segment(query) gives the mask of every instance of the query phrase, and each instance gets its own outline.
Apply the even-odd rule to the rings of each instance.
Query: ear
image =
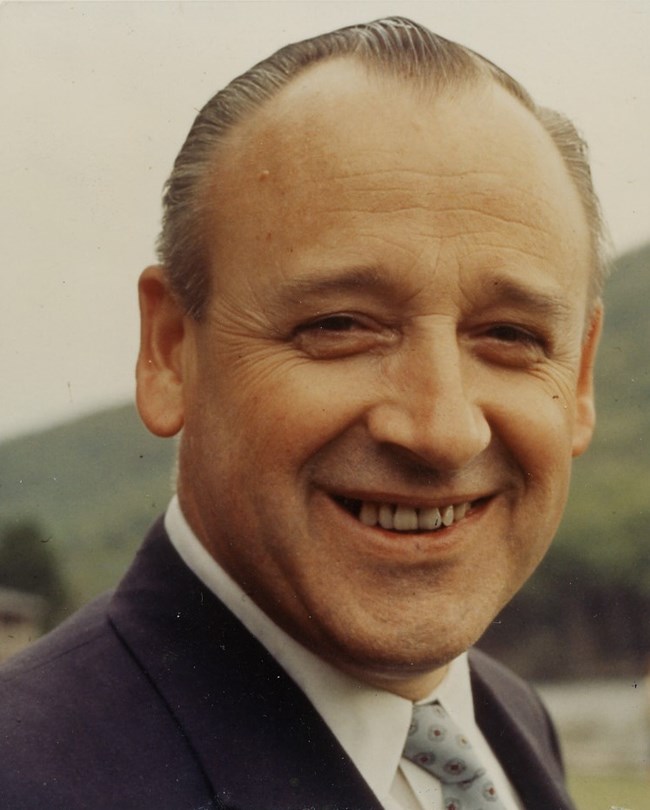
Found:
[[[576,457],[582,454],[588,447],[592,438],[596,421],[593,380],[594,366],[603,320],[603,308],[602,303],[598,301],[592,312],[588,331],[582,346],[580,366],[577,383],[576,412],[573,433],[572,456]]]
[[[136,369],[137,391],[137,406],[141,417],[147,428],[156,435],[166,437],[175,435],[183,426],[183,346],[187,338],[185,314],[172,292],[162,267],[150,266],[141,274],[138,287],[141,323],[140,348]]]

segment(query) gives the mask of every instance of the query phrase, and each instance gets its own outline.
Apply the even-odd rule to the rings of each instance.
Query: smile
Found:
[[[378,526],[386,530],[400,532],[427,532],[438,531],[462,520],[472,507],[472,502],[466,502],[438,507],[424,507],[420,508],[401,504],[394,504],[383,502],[364,501],[348,498],[336,498],[335,500],[362,523],[370,528]]]

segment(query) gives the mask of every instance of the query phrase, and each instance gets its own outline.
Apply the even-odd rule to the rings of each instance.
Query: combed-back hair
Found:
[[[189,314],[200,320],[210,289],[208,216],[212,212],[204,190],[218,168],[215,156],[218,147],[237,124],[250,116],[308,67],[328,59],[345,56],[358,59],[370,70],[438,91],[488,80],[494,80],[517,99],[534,115],[556,144],[580,196],[590,228],[593,257],[590,296],[593,302],[599,297],[607,270],[607,242],[599,204],[592,181],[586,144],[568,118],[553,110],[537,105],[522,85],[493,63],[468,48],[437,35],[417,23],[402,17],[391,17],[364,24],[354,25],[286,46],[236,78],[207,102],[196,118],[165,185],[162,229],[158,242],[159,260],[165,268],[173,290]]]

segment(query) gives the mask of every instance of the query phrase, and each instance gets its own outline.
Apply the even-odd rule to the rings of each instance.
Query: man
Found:
[[[161,437],[179,434],[178,492],[121,585],[11,664],[2,674],[2,794],[10,808],[237,808],[241,810],[472,808],[569,808],[553,729],[535,696],[514,676],[470,647],[529,576],[548,548],[565,505],[572,459],[587,449],[594,426],[592,370],[601,321],[600,221],[581,142],[565,118],[535,106],[522,88],[492,64],[404,19],[390,19],[329,34],[285,49],[232,83],[200,112],[167,185],[160,264],[140,277],[142,339],[137,371],[139,412],[148,428]],[[445,736],[472,754],[438,754]]]

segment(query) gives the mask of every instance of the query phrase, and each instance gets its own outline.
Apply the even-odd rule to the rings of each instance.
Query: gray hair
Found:
[[[555,143],[580,196],[590,229],[593,267],[590,284],[590,299],[593,304],[601,293],[608,266],[605,230],[599,203],[593,187],[586,144],[568,118],[553,110],[538,106],[524,88],[507,73],[474,51],[437,35],[417,23],[401,17],[392,17],[341,29],[284,47],[234,80],[208,101],[196,118],[165,185],[162,229],[158,242],[158,254],[173,290],[189,314],[199,320],[210,292],[210,278],[207,220],[210,206],[205,193],[206,185],[214,169],[216,150],[233,128],[257,110],[307,67],[330,58],[344,56],[354,57],[381,75],[390,75],[440,91],[462,83],[469,84],[483,79],[495,81],[523,104],[537,119]]]

